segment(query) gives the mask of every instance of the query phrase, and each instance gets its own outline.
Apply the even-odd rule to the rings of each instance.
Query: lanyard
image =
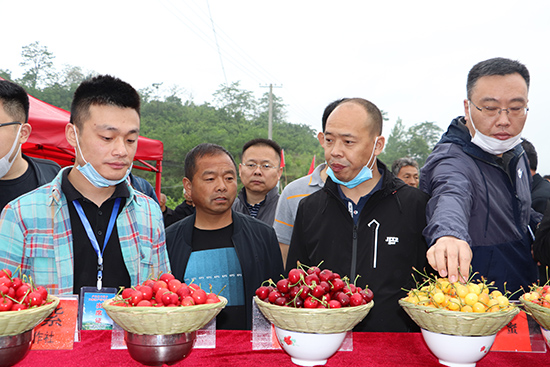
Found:
[[[77,200],[73,200],[72,202],[80,218],[85,230],[96,253],[98,257],[98,265],[97,288],[99,291],[102,287],[103,256],[104,251],[113,229],[118,212],[119,206],[120,206],[121,198],[117,198],[115,201],[110,218],[108,226],[106,235],[104,239],[103,249],[100,251],[99,245],[97,239],[85,214],[80,204]]]

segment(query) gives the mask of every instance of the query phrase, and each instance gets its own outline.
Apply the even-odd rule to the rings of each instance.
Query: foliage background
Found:
[[[174,207],[183,201],[183,186],[181,182],[184,172],[183,162],[188,151],[198,144],[206,142],[218,144],[224,147],[240,162],[242,146],[251,139],[268,137],[268,117],[269,95],[267,91],[257,99],[253,92],[242,89],[237,81],[226,85],[221,85],[212,97],[212,102],[194,104],[192,96],[181,86],[164,86],[160,83],[139,91],[142,101],[140,134],[149,138],[160,140],[164,143],[164,154],[162,180],[162,192],[168,196],[168,206]],[[20,66],[24,67],[23,75],[17,78],[7,69],[0,69],[0,76],[24,86],[30,95],[56,106],[69,111],[73,92],[83,80],[97,74],[93,71],[84,71],[78,66],[64,65],[58,69],[54,63],[55,55],[37,41],[22,47]],[[317,132],[307,125],[295,124],[287,120],[284,101],[273,94],[273,139],[284,149],[286,166],[280,183],[281,189],[288,183],[306,174],[315,156],[317,165],[324,160],[324,154],[316,136]],[[406,156],[416,159],[421,167],[443,131],[433,122],[418,123],[407,129],[399,118],[387,139],[386,148],[379,158],[390,167],[395,159]],[[154,185],[154,174],[136,169],[134,174],[145,178]],[[321,122],[322,111],[319,111],[319,126]]]

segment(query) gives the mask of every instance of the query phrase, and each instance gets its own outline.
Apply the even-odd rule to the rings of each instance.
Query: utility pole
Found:
[[[265,85],[260,85],[260,87],[269,87],[269,103],[268,124],[268,139],[272,140],[272,130],[273,110],[273,91],[272,93],[273,88],[273,84],[269,84],[269,86]],[[283,86],[274,86],[280,88]]]

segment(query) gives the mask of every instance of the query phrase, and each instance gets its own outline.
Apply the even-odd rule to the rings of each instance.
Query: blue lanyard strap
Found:
[[[72,202],[78,214],[86,232],[89,239],[98,257],[98,275],[97,288],[99,291],[102,287],[103,256],[104,251],[108,241],[111,235],[116,219],[118,212],[120,206],[121,198],[116,198],[111,214],[106,234],[104,241],[103,248],[100,250],[98,242],[94,232],[82,208],[81,204],[77,200],[73,200]]]

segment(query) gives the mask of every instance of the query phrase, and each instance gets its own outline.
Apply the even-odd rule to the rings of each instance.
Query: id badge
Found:
[[[110,288],[106,287],[99,290],[95,287],[82,287],[80,291],[78,319],[80,330],[113,330],[113,321],[107,314],[102,306],[103,302],[108,299],[114,298],[117,292],[117,288]]]

